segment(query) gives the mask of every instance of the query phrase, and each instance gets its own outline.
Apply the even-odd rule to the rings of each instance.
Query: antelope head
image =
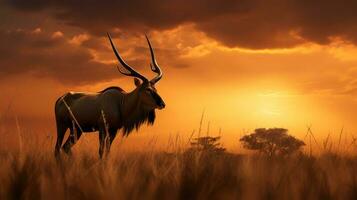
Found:
[[[135,92],[137,91],[140,103],[143,105],[144,109],[149,110],[158,109],[162,109],[165,107],[165,103],[158,93],[154,85],[161,79],[163,74],[161,69],[157,63],[155,57],[153,49],[149,40],[145,34],[147,40],[150,51],[151,57],[151,62],[150,66],[151,70],[157,74],[153,79],[149,80],[144,76],[127,64],[122,58],[118,52],[113,42],[109,33],[108,32],[108,37],[110,41],[113,50],[119,62],[128,72],[125,72],[120,70],[119,66],[117,66],[118,71],[122,74],[128,76],[134,77],[134,82],[136,86]]]

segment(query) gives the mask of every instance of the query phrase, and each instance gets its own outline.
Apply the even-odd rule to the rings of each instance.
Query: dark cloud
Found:
[[[268,48],[279,48],[290,47],[308,41],[324,44],[330,43],[332,37],[338,37],[357,44],[357,1],[353,0],[272,0],[268,1],[262,0],[228,0],[224,1],[216,0],[201,0],[188,2],[176,0],[169,0],[165,1],[157,0],[148,1],[144,0],[116,1],[98,1],[92,0],[83,2],[74,0],[60,1],[30,0],[26,1],[12,0],[7,2],[17,10],[28,12],[35,12],[46,10],[55,18],[67,24],[83,28],[94,34],[102,35],[108,30],[118,28],[123,31],[129,30],[141,32],[143,31],[169,29],[185,23],[194,23],[198,29],[203,31],[209,36],[228,46],[238,46],[255,49]]]
[[[338,37],[353,43],[357,43],[357,1],[351,0],[318,0],[314,1],[304,0],[237,0],[200,0],[189,2],[174,0],[163,1],[159,0],[146,1],[142,0],[121,1],[111,0],[105,2],[92,0],[82,1],[68,0],[64,1],[42,0],[0,0],[0,14],[0,63],[1,67],[0,76],[5,76],[22,73],[30,73],[40,76],[50,77],[66,84],[84,84],[113,79],[119,77],[114,66],[105,62],[99,62],[95,57],[94,52],[107,60],[114,58],[109,46],[103,39],[107,31],[122,39],[119,48],[129,50],[130,56],[125,60],[136,68],[148,72],[149,55],[142,33],[154,30],[166,30],[185,24],[193,24],[194,28],[200,30],[210,37],[229,47],[237,46],[254,49],[277,48],[288,48],[308,41],[323,44],[331,43],[331,38]],[[159,64],[166,67],[188,67],[183,57],[179,57],[184,53],[177,46],[154,45]],[[88,37],[76,45],[71,44],[70,40],[84,33]],[[57,30],[62,30],[65,36],[54,35]],[[43,31],[35,33],[37,27],[42,27]],[[130,32],[130,38],[126,38],[126,32]],[[134,43],[133,41],[143,40],[143,42]],[[166,39],[160,38],[153,38],[162,41]],[[131,39],[131,43],[124,40]]]
[[[1,69],[0,76],[9,76],[14,74],[29,73],[39,76],[46,76],[57,80],[65,84],[85,84],[90,82],[101,81],[109,79],[117,78],[118,76],[113,65],[104,64],[94,60],[88,49],[78,46],[69,44],[60,32],[48,33],[20,30],[12,31],[0,30],[0,60]]]

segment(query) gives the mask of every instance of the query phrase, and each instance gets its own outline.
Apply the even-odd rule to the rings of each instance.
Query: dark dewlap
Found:
[[[153,110],[148,112],[143,112],[138,115],[134,120],[129,120],[131,119],[126,120],[123,124],[123,134],[124,136],[128,136],[130,133],[135,128],[137,131],[141,125],[146,122],[148,125],[152,125],[154,123],[155,119],[155,111]]]

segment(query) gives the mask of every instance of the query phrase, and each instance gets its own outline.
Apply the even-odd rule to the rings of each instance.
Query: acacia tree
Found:
[[[194,142],[191,142],[191,145],[190,150],[193,151],[199,151],[219,153],[224,153],[226,149],[222,147],[221,143],[219,141],[221,137],[217,136],[219,137],[204,136],[206,137],[199,137],[194,139]]]
[[[268,129],[262,128],[258,128],[260,129],[255,129],[254,133],[247,135],[243,136],[240,140],[242,143],[244,148],[251,150],[255,150],[259,152],[269,156],[280,155],[289,155],[299,150],[306,144],[302,141],[288,134],[288,130],[281,128],[272,128]]]

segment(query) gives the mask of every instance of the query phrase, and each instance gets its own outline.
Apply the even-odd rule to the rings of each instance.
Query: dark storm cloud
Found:
[[[45,0],[0,0],[0,77],[22,73],[32,73],[39,76],[50,77],[66,84],[84,84],[107,80],[119,77],[113,65],[94,60],[93,51],[104,55],[106,59],[113,59],[107,55],[112,55],[107,43],[103,42],[103,37],[108,30],[117,38],[121,33],[121,40],[129,35],[136,40],[142,39],[142,33],[154,30],[166,30],[188,23],[208,36],[229,47],[242,47],[254,49],[275,48],[287,48],[306,42],[313,42],[321,44],[328,44],[333,37],[339,37],[357,45],[357,1],[351,0],[314,0],[239,0],[199,0],[187,2],[176,0],[156,0],[148,1],[144,0],[118,1],[110,0],[105,2],[92,0],[84,1],[67,0],[63,1]],[[166,48],[154,45],[160,65],[168,67],[187,67],[188,65],[180,56],[182,52],[174,47]],[[132,57],[125,59],[137,69],[148,67],[148,48],[141,43],[130,47]],[[90,38],[82,41],[80,45],[74,45],[69,42],[73,37],[83,33],[87,34]],[[53,33],[57,30],[64,31],[64,36],[54,37]],[[45,30],[37,33],[33,32],[37,26]]]
[[[194,23],[198,29],[204,31],[207,35],[228,46],[237,46],[256,49],[267,48],[279,48],[290,47],[308,41],[324,44],[328,44],[332,37],[338,37],[357,44],[357,1],[353,0],[268,0],[228,0],[224,1],[218,0],[200,0],[187,2],[178,0],[169,0],[165,1],[157,0],[148,1],[144,0],[116,1],[77,1],[73,0],[59,1],[31,0],[24,1],[18,0],[6,1],[13,7],[20,11],[33,12],[47,10],[56,18],[68,24],[86,29],[94,34],[102,35],[106,31],[116,27],[122,30],[140,31],[169,29],[185,23]]]

